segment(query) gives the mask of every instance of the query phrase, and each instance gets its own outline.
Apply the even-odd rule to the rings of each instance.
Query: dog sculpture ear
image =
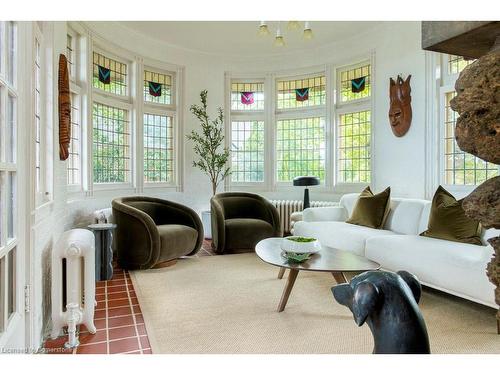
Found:
[[[338,303],[347,307],[352,310],[352,300],[353,296],[352,289],[350,285],[346,283],[344,283],[335,286],[331,288],[334,298]]]
[[[352,310],[356,324],[360,326],[365,322],[367,318],[374,310],[378,304],[380,294],[378,288],[374,284],[365,281],[360,283],[356,286],[354,290],[353,299]]]
[[[421,285],[418,279],[412,274],[406,271],[398,271],[397,274],[402,277],[403,281],[404,280],[411,290],[415,300],[418,305],[421,295]]]

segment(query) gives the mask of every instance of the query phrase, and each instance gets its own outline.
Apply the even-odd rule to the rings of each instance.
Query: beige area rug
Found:
[[[156,270],[131,272],[134,287],[137,293],[154,353],[261,353],[265,354],[282,353],[371,353],[373,345],[371,334],[367,326],[357,327],[349,310],[335,302],[329,288],[336,284],[329,273],[300,272],[284,312],[277,314],[276,310],[285,282],[277,279],[278,268],[265,264],[254,254],[240,254],[182,259],[173,267]],[[428,329],[433,353],[500,353],[500,336],[496,334],[495,310],[426,289],[423,294],[420,304]]]

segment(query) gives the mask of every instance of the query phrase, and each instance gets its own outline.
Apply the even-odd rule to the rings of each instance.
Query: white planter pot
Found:
[[[211,211],[202,211],[201,214],[202,218],[202,222],[204,229],[204,237],[207,239],[212,239],[211,224]]]

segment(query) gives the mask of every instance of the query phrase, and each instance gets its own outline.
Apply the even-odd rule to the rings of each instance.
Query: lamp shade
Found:
[[[319,185],[320,183],[320,179],[316,177],[312,176],[298,176],[300,177],[295,177],[293,180],[293,185],[296,186],[310,186]]]

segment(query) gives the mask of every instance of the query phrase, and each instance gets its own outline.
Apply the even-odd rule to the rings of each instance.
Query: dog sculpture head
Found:
[[[416,277],[405,271],[400,271],[396,273],[383,271],[369,271],[356,276],[348,283],[340,284],[333,287],[332,291],[336,301],[350,309],[357,325],[361,327],[366,321],[372,331],[375,342],[374,353],[425,353],[429,352],[429,345],[426,327],[418,306],[421,294],[421,285]],[[394,332],[399,332],[399,336],[394,336]]]

